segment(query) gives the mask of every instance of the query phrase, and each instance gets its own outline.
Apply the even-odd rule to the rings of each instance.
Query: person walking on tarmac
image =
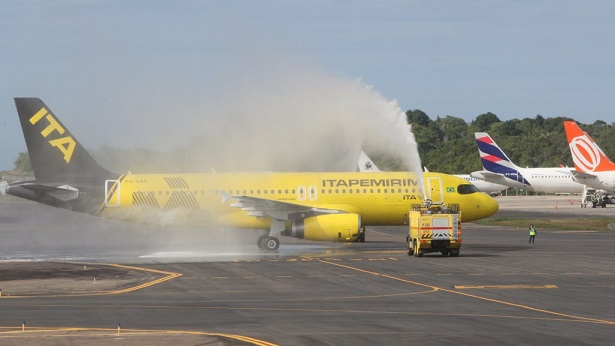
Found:
[[[535,236],[537,232],[532,223],[529,228],[529,235],[530,235],[529,239],[528,244],[530,243],[534,244],[534,242]]]

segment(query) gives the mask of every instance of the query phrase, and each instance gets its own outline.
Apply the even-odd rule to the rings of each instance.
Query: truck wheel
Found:
[[[423,257],[424,253],[424,251],[423,250],[419,250],[418,253],[418,257]]]
[[[442,256],[443,256],[445,257],[449,255],[449,252],[446,250],[442,250],[444,251],[441,251]]]
[[[451,257],[458,257],[459,253],[459,250],[453,250],[455,251],[451,251],[450,254]]]
[[[415,257],[418,257],[418,251],[419,251],[416,240],[415,238],[413,241],[413,250],[414,250],[413,252]]]

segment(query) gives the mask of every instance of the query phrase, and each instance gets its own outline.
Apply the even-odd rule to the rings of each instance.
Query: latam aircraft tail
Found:
[[[564,121],[564,126],[576,171],[589,173],[590,172],[594,172],[611,171],[615,170],[615,165],[605,154],[590,136],[585,132],[580,129],[576,122],[572,121]]]
[[[94,178],[116,176],[100,166],[82,146],[42,100],[35,98],[15,98],[15,101],[36,181],[71,181],[74,177],[78,180],[88,177]]]
[[[484,168],[487,172],[484,172],[483,176],[490,175],[497,175],[511,179],[526,186],[531,186],[521,172],[523,170],[513,163],[503,151],[487,133],[483,132],[478,132],[474,134],[477,143],[482,164]],[[491,181],[495,183],[500,183],[500,181]]]

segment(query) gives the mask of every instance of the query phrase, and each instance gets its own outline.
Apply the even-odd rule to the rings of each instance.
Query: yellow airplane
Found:
[[[426,196],[422,195],[419,182],[421,178],[410,172],[313,172],[257,173],[171,174],[115,174],[99,166],[90,155],[45,104],[38,98],[14,98],[36,180],[14,183],[4,187],[5,193],[53,206],[120,220],[161,225],[189,225],[193,226],[220,225],[264,230],[264,234],[258,238],[257,245],[264,250],[273,251],[278,249],[280,235],[319,241],[364,241],[364,226],[403,225],[407,223],[408,212],[413,204],[421,204],[426,197],[434,203],[457,204],[462,214],[462,221],[472,221],[490,216],[498,210],[497,202],[461,178],[439,173],[423,173]]]

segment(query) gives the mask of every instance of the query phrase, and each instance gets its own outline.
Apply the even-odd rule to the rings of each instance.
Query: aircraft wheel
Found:
[[[275,237],[266,237],[266,239],[264,242],[264,246],[267,251],[274,251],[278,250],[280,244],[279,240]]]
[[[265,250],[265,242],[267,238],[267,236],[265,235],[261,235],[257,240],[257,245],[259,249],[264,250]]]

